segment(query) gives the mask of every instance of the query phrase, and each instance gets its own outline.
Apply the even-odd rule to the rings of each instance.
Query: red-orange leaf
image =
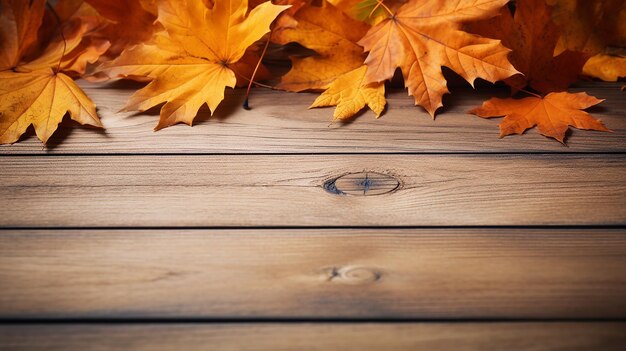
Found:
[[[524,75],[516,75],[504,81],[518,91],[528,85],[534,89],[543,93],[564,90],[573,82],[577,80],[582,68],[589,56],[580,52],[564,51],[554,58],[553,54],[561,32],[558,27],[552,20],[551,15],[552,9],[546,4],[545,0],[525,0],[517,3],[514,18],[508,7],[502,8],[500,16],[468,25],[468,29],[475,33],[493,38],[500,39],[505,46],[513,50],[509,56],[511,63]]]
[[[569,126],[579,129],[603,131],[610,131],[601,121],[592,117],[586,112],[582,110],[598,104],[603,101],[585,93],[575,93],[561,92],[557,93],[550,93],[543,98],[539,97],[529,97],[521,99],[508,98],[504,99],[494,98],[483,103],[481,107],[469,111],[479,117],[488,118],[505,116],[504,121],[500,125],[500,137],[515,134],[522,134],[528,129],[537,126],[539,133],[545,136],[553,138],[563,143]]]

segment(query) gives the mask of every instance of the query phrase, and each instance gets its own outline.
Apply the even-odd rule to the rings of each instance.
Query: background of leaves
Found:
[[[42,143],[46,143],[66,114],[79,123],[102,127],[94,104],[74,82],[78,77],[100,83],[116,79],[132,79],[148,83],[131,97],[124,110],[143,111],[162,104],[157,130],[182,122],[191,125],[201,105],[207,104],[212,114],[224,98],[224,89],[254,85],[296,92],[313,90],[321,92],[310,107],[335,106],[333,119],[348,120],[367,106],[379,118],[385,111],[385,85],[398,74],[416,103],[434,118],[448,89],[441,67],[447,67],[473,85],[478,78],[492,83],[502,81],[511,88],[512,98],[490,100],[470,112],[482,118],[505,116],[500,126],[501,137],[536,127],[541,134],[563,142],[568,127],[608,131],[602,123],[582,110],[602,101],[585,93],[571,94],[565,90],[583,76],[614,82],[626,75],[626,6],[618,0],[449,0],[330,0],[326,1],[282,0],[268,1],[248,0],[60,0],[52,2],[41,0],[0,0],[0,144],[17,142],[31,124]]]

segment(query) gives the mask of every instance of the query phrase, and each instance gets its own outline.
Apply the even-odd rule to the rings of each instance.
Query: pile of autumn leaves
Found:
[[[441,67],[446,66],[472,84],[479,78],[490,82],[503,81],[511,87],[512,94],[528,95],[524,98],[492,99],[470,112],[482,117],[506,116],[500,126],[501,135],[520,134],[536,125],[540,133],[563,142],[568,126],[584,129],[607,131],[606,127],[583,110],[602,101],[584,93],[571,94],[564,91],[583,74],[612,82],[626,75],[626,58],[622,55],[626,42],[626,8],[621,0],[521,0],[510,4],[505,0],[321,0],[277,0],[273,1],[245,0],[59,0],[53,5],[43,0],[0,0],[0,143],[15,143],[32,124],[37,135],[45,144],[67,112],[76,122],[102,127],[94,104],[73,81],[80,77],[94,81],[127,78],[149,83],[130,98],[124,110],[143,111],[162,104],[158,129],[181,123],[191,124],[204,103],[213,112],[224,98],[225,87],[246,86],[250,79],[269,81],[275,88],[289,91],[322,90],[312,107],[335,106],[334,119],[349,119],[367,106],[379,117],[386,107],[385,86],[399,67],[410,96],[433,117],[448,90]],[[271,41],[273,48],[297,44],[313,54],[292,56],[290,70],[278,78],[259,62],[270,55],[265,50]]]

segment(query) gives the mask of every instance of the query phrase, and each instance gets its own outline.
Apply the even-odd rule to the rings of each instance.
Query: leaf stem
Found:
[[[538,98],[544,98],[541,95],[534,93],[524,89],[520,89],[519,91],[523,92],[530,95],[534,96]]]
[[[250,82],[255,85],[261,87],[274,90],[281,90],[277,88],[276,87],[260,83],[256,81],[250,79],[240,73],[236,70],[231,67],[229,67],[235,74],[248,82]]]
[[[244,109],[249,110],[250,110],[249,103],[249,97],[252,85],[256,74],[261,64],[262,60],[266,53],[269,45],[272,33],[272,31],[270,31],[267,41],[261,54],[249,82],[246,94],[246,98],[243,104]]]
[[[63,51],[61,56],[60,56],[56,71],[57,73],[61,71],[61,64],[64,56],[65,56],[67,48],[67,42],[63,32],[62,23],[62,21],[60,17],[52,5],[51,5],[49,1],[46,1],[46,6],[50,11],[53,15],[59,26],[60,35],[62,39],[63,43]]]

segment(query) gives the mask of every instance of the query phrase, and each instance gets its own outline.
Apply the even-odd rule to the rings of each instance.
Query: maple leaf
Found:
[[[615,82],[622,77],[626,77],[626,54],[605,54],[601,53],[590,58],[584,66],[583,69],[583,73],[589,76],[598,78],[602,80]]]
[[[353,116],[365,107],[366,105],[374,111],[377,117],[381,116],[386,104],[384,84],[366,85],[363,84],[367,67],[364,65],[356,69],[340,76],[327,86],[327,90],[322,93],[314,102],[310,107],[337,106],[333,115],[334,119],[345,120]]]
[[[522,134],[528,129],[537,126],[539,133],[545,136],[553,138],[564,144],[565,134],[570,126],[580,129],[602,131],[611,131],[599,120],[595,119],[583,110],[596,105],[604,101],[584,93],[575,93],[560,92],[548,94],[544,97],[528,97],[521,99],[506,98],[508,99],[493,98],[483,103],[483,105],[469,112],[483,118],[505,117],[500,126],[500,138],[512,134]]]
[[[350,72],[362,65],[365,57],[363,50],[356,42],[361,39],[370,28],[367,24],[351,19],[335,7],[325,2],[322,7],[305,5],[292,16],[296,23],[291,26],[276,28],[271,39],[278,44],[284,44],[296,42],[307,48],[315,51],[316,55],[301,58],[297,57],[292,58],[293,65],[291,70],[281,78],[278,88],[297,92],[310,89],[318,89],[327,85],[340,75]]]
[[[154,0],[63,0],[56,3],[55,10],[59,17],[63,20],[71,18],[81,18],[95,23],[94,30],[89,33],[90,37],[106,40],[112,43],[106,55],[108,59],[116,57],[127,47],[150,39],[154,31],[159,29],[154,23],[157,12],[153,12]]]
[[[579,51],[598,56],[588,60],[583,69],[585,74],[602,79],[613,81],[620,77],[624,76],[624,49],[626,45],[626,7],[623,0],[546,0],[549,4],[554,6],[553,18],[555,22],[561,26],[562,32],[555,54],[559,53],[565,50]],[[616,55],[614,47],[619,49]]]
[[[461,23],[493,17],[508,0],[458,0],[450,1],[428,0],[421,1],[411,0],[400,7],[393,15],[372,27],[363,39],[358,42],[369,52],[365,63],[368,67],[365,80],[368,83],[382,82],[392,78],[397,67],[401,69],[410,95],[414,96],[416,104],[422,106],[434,117],[436,110],[442,106],[442,96],[448,92],[445,79],[442,73],[442,65],[450,68],[472,84],[478,77],[491,82],[507,78],[518,73],[506,58],[510,50],[501,45],[499,40],[477,37],[461,30]]]
[[[112,45],[107,54],[114,57],[120,54],[126,47],[149,40],[154,32],[157,28],[153,24],[156,18],[155,13],[151,12],[153,5],[150,0],[83,0],[94,9],[102,16],[109,21],[99,32],[102,36],[110,41]]]
[[[369,84],[364,81],[363,63],[365,55],[361,46],[356,43],[368,30],[370,26],[362,22],[352,19],[331,4],[325,2],[320,6],[302,5],[300,9],[292,15],[293,21],[276,28],[273,37],[274,41],[281,44],[296,42],[307,48],[315,51],[315,55],[302,58],[292,57],[292,69],[282,77],[277,87],[285,90],[297,92],[312,89],[328,89],[310,107],[337,106],[333,118],[344,120],[350,118],[366,106],[370,107],[379,118],[386,104],[384,96],[384,83]]]
[[[246,16],[248,8],[247,0],[217,0],[211,9],[202,0],[162,0],[157,3],[158,9],[157,21],[165,28],[165,32],[158,32],[150,42],[133,47],[123,52],[119,58],[104,66],[104,72],[110,76],[125,77],[149,77],[152,81],[132,96],[124,109],[144,111],[164,102],[157,130],[182,122],[191,125],[200,107],[206,103],[212,114],[224,98],[225,87],[234,87],[236,83],[235,72],[231,69],[243,56],[247,48],[269,31],[269,26],[279,13],[285,10],[289,6],[279,6],[266,2],[256,7]]]
[[[609,45],[622,46],[626,45],[626,9],[623,0],[547,0],[548,4],[554,6],[553,18],[557,24],[561,25],[562,32],[556,54],[567,49],[575,51],[581,51],[595,54],[601,52]]]
[[[89,28],[88,24],[77,19],[62,26],[63,36],[57,33],[54,40],[47,45],[37,42],[37,32],[42,22],[45,8],[45,0],[34,0],[30,3],[19,0],[0,0],[0,39],[0,51],[2,55],[0,61],[0,144],[16,142],[29,126],[33,125],[38,138],[45,144],[55,131],[63,118],[68,111],[71,118],[79,123],[102,127],[96,112],[95,104],[87,97],[68,74],[82,74],[88,62],[94,63],[109,47],[108,42],[99,42],[87,47],[81,46],[83,37]],[[44,47],[44,52],[36,52],[40,46]]]
[[[13,0],[1,0],[0,5],[0,71],[15,67],[26,54],[29,49],[33,47],[37,40],[37,30],[41,25],[45,8],[45,1],[36,1],[31,4],[25,1]]]
[[[588,56],[582,53],[565,50],[557,56],[553,55],[560,33],[558,26],[552,21],[551,8],[542,0],[526,0],[518,2],[514,17],[508,7],[503,7],[499,16],[490,19],[469,24],[467,28],[474,33],[501,40],[503,45],[513,50],[508,58],[514,67],[523,74],[508,78],[504,81],[516,90],[520,90],[528,85],[539,92],[546,93],[554,91],[564,90],[577,79]]]

